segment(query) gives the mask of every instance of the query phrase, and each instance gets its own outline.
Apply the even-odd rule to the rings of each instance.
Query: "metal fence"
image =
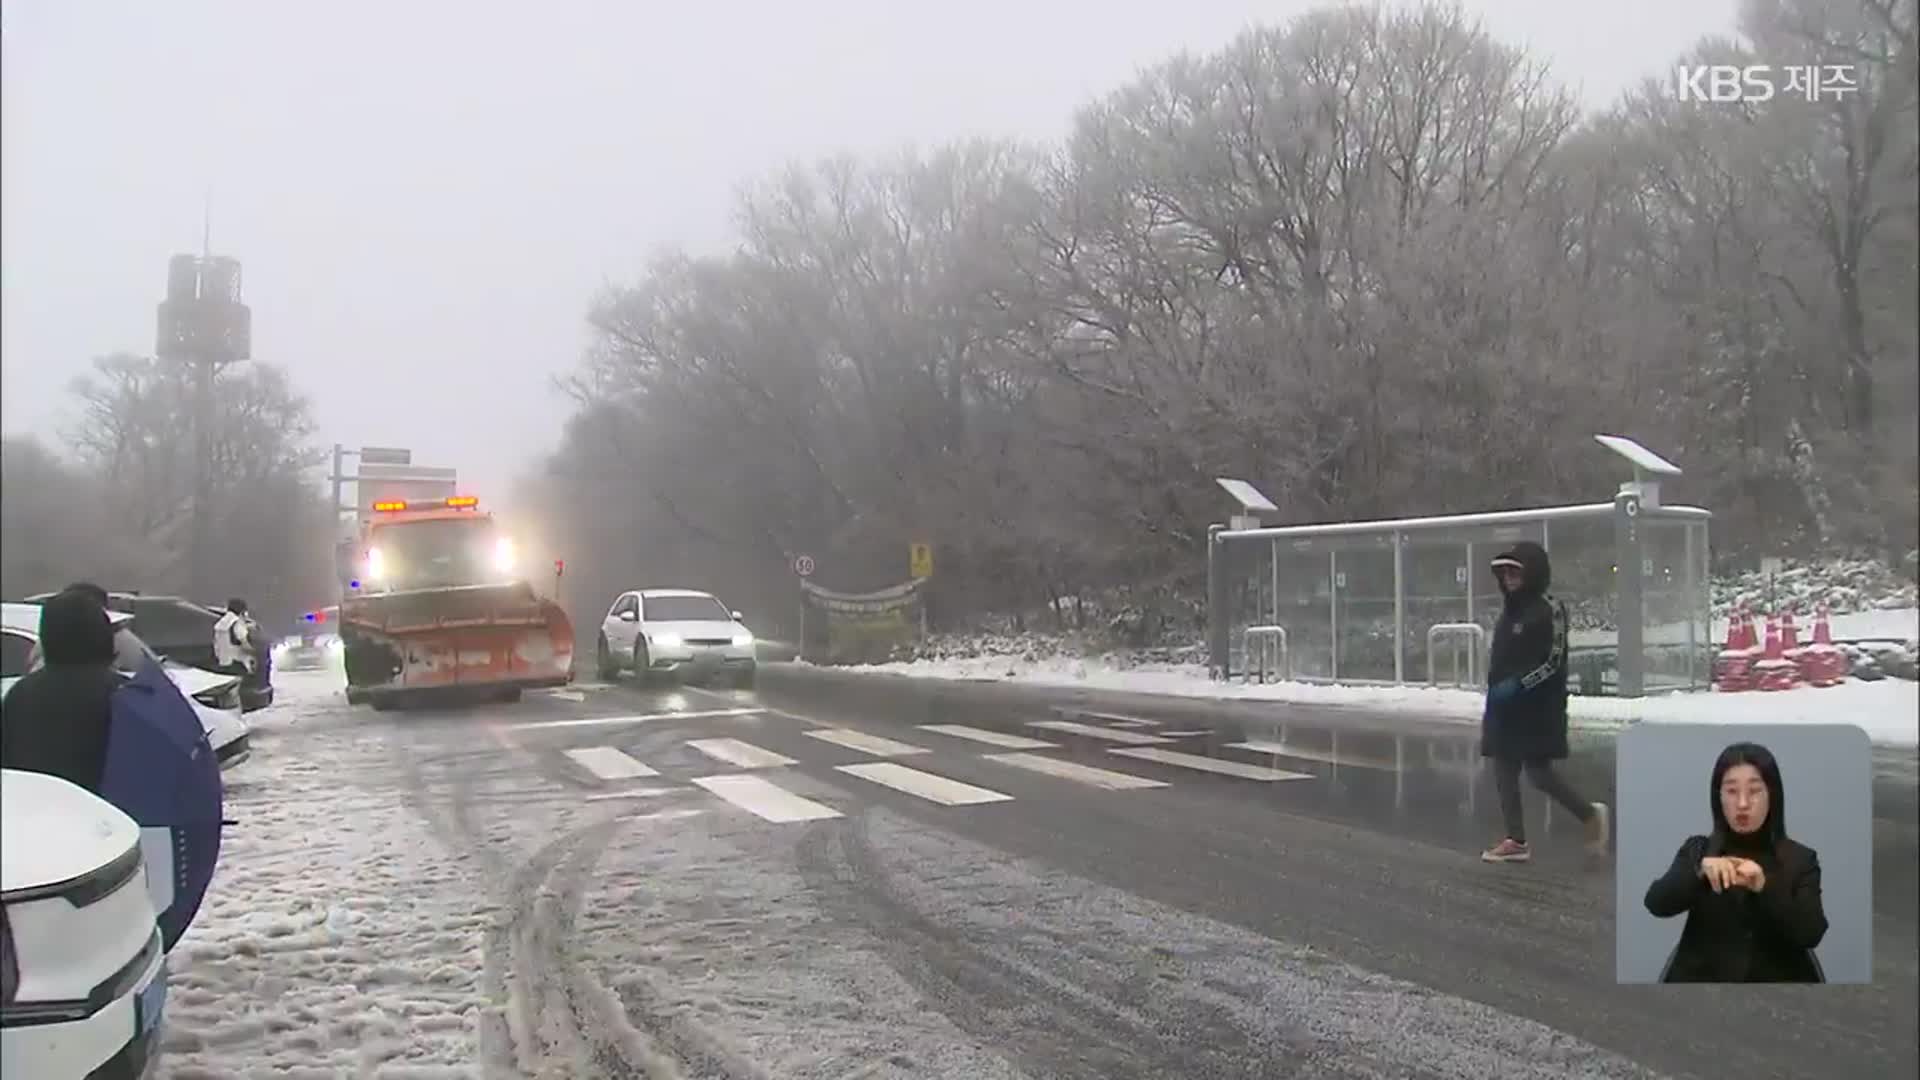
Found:
[[[1470,515],[1266,528],[1212,527],[1209,536],[1209,652],[1214,678],[1268,678],[1284,656],[1285,677],[1308,681],[1385,685],[1483,685],[1487,644],[1502,600],[1487,565],[1493,555],[1520,539],[1540,542],[1553,556],[1553,594],[1570,608],[1573,693],[1634,695],[1707,686],[1712,656],[1708,575],[1708,511],[1696,507],[1648,505],[1625,491],[1612,502]]]

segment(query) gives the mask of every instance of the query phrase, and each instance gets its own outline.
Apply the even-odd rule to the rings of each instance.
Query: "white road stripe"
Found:
[[[761,708],[738,708],[730,709],[579,718],[554,721],[530,721],[507,725],[513,729],[562,728],[585,726],[607,726],[628,725],[660,720],[677,720],[755,715],[766,712]]]
[[[584,702],[585,694],[579,691],[555,689],[548,692],[548,696],[557,699],[575,702]]]
[[[1232,748],[1347,766],[1396,772],[1396,766],[1390,761],[1347,753],[1336,756],[1329,750],[1319,750],[1256,739],[1225,745]]]
[[[789,823],[840,817],[840,812],[830,807],[794,794],[758,776],[749,774],[732,774],[695,778],[692,782],[731,804],[770,822]]]
[[[1012,796],[888,762],[838,766],[837,770],[943,805],[970,805],[1012,800]]]
[[[1197,730],[1162,731],[1158,734],[1170,739],[1187,738],[1212,734],[1211,729],[1195,729]]]
[[[927,749],[850,729],[821,729],[805,731],[805,735],[879,757],[894,757],[928,753]]]
[[[1063,706],[1056,706],[1051,710],[1064,717],[1075,717],[1105,721],[1118,726],[1129,727],[1157,727],[1162,725],[1160,721],[1123,714],[1095,711]]]
[[[1313,779],[1312,774],[1272,769],[1189,754],[1149,748],[1112,748],[1110,753],[1182,767],[1262,781]]]
[[[934,725],[920,725],[921,729],[960,738],[1016,750],[1028,750],[1058,748],[1056,744],[1000,732],[961,725],[938,724]]]
[[[616,748],[607,745],[567,750],[566,755],[601,780],[612,780],[659,776],[658,772]]]
[[[741,768],[751,769],[780,767],[796,764],[796,760],[737,739],[719,738],[690,741],[688,745],[711,758]]]
[[[1165,743],[1171,741],[1158,736],[1129,731],[1124,731],[1067,721],[1033,721],[1028,726],[1098,738],[1133,745],[1141,745]]]
[[[987,760],[996,761],[1024,769],[1074,781],[1109,790],[1124,790],[1163,787],[1171,786],[1166,782],[1083,765],[1073,762],[1027,753],[983,754]]]

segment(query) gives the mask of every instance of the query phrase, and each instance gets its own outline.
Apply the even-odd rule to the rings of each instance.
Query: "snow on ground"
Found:
[[[1247,685],[1213,682],[1202,665],[1146,664],[1121,669],[1095,660],[1071,658],[1028,659],[990,656],[872,665],[847,670],[921,678],[988,680],[1122,692],[1349,707],[1421,714],[1426,717],[1478,722],[1484,698],[1474,691],[1423,687],[1342,686],[1292,682]],[[1864,729],[1875,743],[1894,746],[1920,746],[1920,684],[1891,678],[1880,682],[1850,681],[1834,688],[1804,688],[1782,692],[1665,694],[1637,700],[1574,696],[1569,707],[1576,726],[1606,728],[1637,722],[1852,723]],[[1920,610],[1910,609],[1835,617],[1835,637],[1920,636]]]
[[[479,984],[482,930],[491,914],[471,900],[484,892],[470,866],[446,854],[394,789],[364,787],[360,777],[382,773],[383,744],[341,716],[338,674],[326,672],[276,672],[277,703],[252,715],[253,757],[227,772],[227,828],[217,873],[193,925],[171,955],[167,1024],[158,1076],[170,1080],[210,1080],[244,1075],[318,1079],[350,1076],[424,1080],[472,1076],[478,1018],[486,1005]]]

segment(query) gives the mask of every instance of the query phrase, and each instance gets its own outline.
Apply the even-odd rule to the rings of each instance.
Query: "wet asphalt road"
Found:
[[[1481,865],[1494,807],[1463,729],[1330,709],[1231,705],[769,669],[757,691],[590,685],[511,706],[354,717],[391,743],[396,786],[441,842],[478,860],[495,892],[485,951],[485,1075],[755,1077],[1077,1077],[1914,1076],[1916,1068],[1916,840],[1912,754],[1887,759],[1876,795],[1875,986],[1777,989],[1615,987],[1610,869],[1579,854],[1577,827],[1528,796],[1536,862],[1523,868]],[[1610,747],[1584,744],[1566,770],[1585,791],[1610,796]]]

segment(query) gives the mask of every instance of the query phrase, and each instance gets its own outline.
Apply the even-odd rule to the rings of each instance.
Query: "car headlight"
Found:
[[[339,654],[344,652],[344,643],[342,639],[338,637],[333,637],[327,641],[326,647],[329,652],[335,654]]]
[[[733,635],[732,644],[737,647],[747,647],[753,645],[755,640],[752,633],[743,631]]]
[[[663,633],[649,636],[649,640],[655,645],[672,648],[682,646],[684,637],[675,633]]]

